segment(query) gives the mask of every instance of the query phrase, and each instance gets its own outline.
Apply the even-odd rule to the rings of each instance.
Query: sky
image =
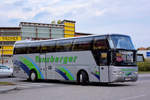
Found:
[[[125,34],[130,35],[135,46],[135,48],[144,47],[150,47],[150,0],[0,0],[0,27],[10,27],[19,26],[20,21],[21,22],[28,22],[47,23],[51,23],[52,20],[64,20],[64,19],[77,21],[76,22],[76,32],[90,33],[95,34],[109,34],[114,33]]]

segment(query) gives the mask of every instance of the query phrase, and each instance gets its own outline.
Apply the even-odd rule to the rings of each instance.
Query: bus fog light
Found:
[[[125,73],[124,72],[121,71],[117,74],[121,75]]]
[[[125,73],[121,71],[120,71],[113,71],[113,74],[116,75],[121,75]]]
[[[138,74],[138,72],[134,72],[134,74]]]

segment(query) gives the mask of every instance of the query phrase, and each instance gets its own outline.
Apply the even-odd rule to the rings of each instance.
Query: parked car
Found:
[[[11,77],[13,76],[13,68],[7,67],[9,66],[1,65],[0,66],[0,77],[8,77],[6,76]]]

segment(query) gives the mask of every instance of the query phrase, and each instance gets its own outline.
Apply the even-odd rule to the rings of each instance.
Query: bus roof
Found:
[[[88,37],[91,36],[89,37],[96,36],[105,36],[118,35],[123,36],[127,36],[129,35],[119,34],[104,34],[100,35],[90,35],[77,37],[63,38],[52,39],[42,40],[26,40],[16,41],[15,44],[26,43],[30,42],[28,43],[35,42],[43,42],[46,41],[44,42],[48,41],[59,40],[67,39],[71,39],[82,38]]]

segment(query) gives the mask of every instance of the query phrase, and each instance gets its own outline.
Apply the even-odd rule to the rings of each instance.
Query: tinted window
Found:
[[[40,43],[38,42],[32,42],[34,43],[30,42],[32,43],[28,43],[27,49],[27,53],[39,53],[40,51]]]
[[[10,69],[6,66],[1,66],[0,64],[0,69]]]
[[[100,64],[98,65],[104,66],[108,64],[107,59],[108,61],[108,57],[106,56],[108,56],[107,52],[101,52],[100,57]]]
[[[98,37],[94,37],[94,43],[93,48],[94,50],[103,49],[101,50],[105,49],[108,49],[108,44],[106,38],[106,36],[96,36]]]
[[[26,54],[27,52],[27,44],[25,43],[18,43],[20,44],[16,44],[14,50],[14,54]]]
[[[45,41],[41,43],[41,51],[42,53],[49,52],[55,52],[55,49],[56,45],[55,47],[56,42],[54,41]]]
[[[129,36],[117,35],[112,35],[111,38],[114,44],[115,48],[120,49],[124,49],[135,50],[134,46],[133,45],[130,37]]]
[[[92,39],[93,41],[92,37],[88,37],[84,38],[79,38],[75,39],[73,45],[73,49],[74,51],[87,50],[91,50],[92,48]]]
[[[59,52],[64,51],[71,51],[72,49],[72,45],[73,39],[66,39],[64,40],[58,40],[56,43],[56,51],[61,51]]]

